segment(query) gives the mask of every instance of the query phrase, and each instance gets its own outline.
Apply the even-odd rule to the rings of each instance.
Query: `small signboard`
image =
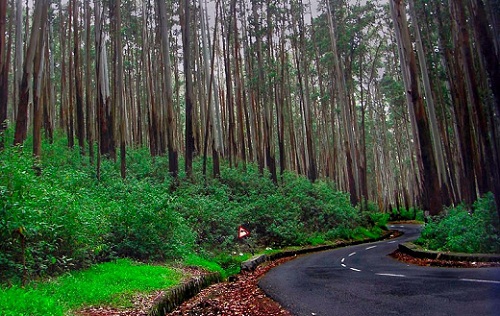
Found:
[[[250,235],[250,232],[242,226],[239,226],[238,229],[238,238],[241,239],[246,237]]]

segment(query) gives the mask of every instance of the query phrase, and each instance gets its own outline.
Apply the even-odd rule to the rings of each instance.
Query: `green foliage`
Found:
[[[422,232],[421,236],[417,241],[417,243],[428,249],[445,251],[475,253],[500,253],[500,225],[498,215],[495,208],[493,196],[489,194],[478,200],[474,205],[474,210],[470,213],[463,204],[450,210],[444,214],[435,218],[431,219]]]
[[[131,306],[132,294],[139,292],[147,292],[159,289],[164,289],[178,283],[181,275],[173,270],[165,267],[141,264],[126,259],[96,265],[87,270],[70,273],[48,282],[33,284],[24,289],[16,286],[5,289],[0,289],[0,315],[63,315],[72,310],[87,306],[96,306],[104,304],[119,307]]]
[[[409,209],[401,208],[398,210],[394,208],[391,213],[390,216],[390,220],[393,221],[403,221],[414,220],[422,222],[424,221],[424,212],[421,210],[416,209],[412,208]]]
[[[336,238],[359,238],[370,235],[357,227],[363,223],[371,233],[374,227],[383,226],[382,220],[361,212],[350,204],[348,194],[336,191],[329,183],[321,181],[313,183],[293,173],[286,173],[277,187],[267,174],[262,175],[256,165],[248,164],[246,171],[221,165],[221,179],[205,179],[201,173],[202,159],[194,160],[194,176],[190,180],[181,174],[176,191],[171,191],[172,180],[168,173],[168,159],[164,157],[151,157],[146,149],[127,150],[127,180],[121,180],[118,163],[106,159],[102,160],[99,179],[94,165],[77,150],[68,150],[64,137],[56,137],[53,144],[44,143],[42,160],[33,168],[34,162],[30,151],[20,147],[8,147],[0,153],[0,280],[16,283],[39,277],[55,275],[75,269],[87,267],[95,263],[126,257],[144,261],[161,261],[176,259],[206,258],[207,262],[215,262],[226,275],[237,271],[241,257],[233,253],[249,252],[250,247],[276,247],[325,243]],[[247,241],[238,240],[236,232],[238,225],[244,225],[252,234]]]

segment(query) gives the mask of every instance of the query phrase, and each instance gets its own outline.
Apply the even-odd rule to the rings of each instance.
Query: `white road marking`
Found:
[[[353,268],[350,268],[350,270],[357,272],[361,272],[361,270]]]
[[[399,274],[383,273],[376,273],[376,275],[383,276],[395,277],[399,277],[403,278],[407,276]]]
[[[378,246],[370,246],[372,247],[368,247],[364,250],[368,250],[376,248]]]
[[[460,279],[460,281],[468,282],[485,283],[496,284],[500,284],[500,281],[490,280],[474,279]]]
[[[341,264],[342,267],[346,268],[347,266],[345,264]]]
[[[389,241],[388,244],[392,244],[396,242],[397,241]]]
[[[341,261],[341,263],[344,263],[345,262],[345,258],[342,258]]]
[[[348,257],[350,257],[356,254],[356,252],[353,252],[349,254]]]

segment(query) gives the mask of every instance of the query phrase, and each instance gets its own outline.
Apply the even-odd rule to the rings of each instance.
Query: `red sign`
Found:
[[[238,229],[238,238],[244,238],[250,235],[250,232],[242,226],[239,226]]]

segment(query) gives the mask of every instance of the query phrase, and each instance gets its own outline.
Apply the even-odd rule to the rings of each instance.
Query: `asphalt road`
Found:
[[[500,316],[500,268],[488,268],[470,269],[422,267],[401,263],[387,255],[397,249],[398,243],[414,239],[418,236],[420,227],[416,225],[397,225],[392,228],[406,232],[401,238],[337,249],[303,256],[272,269],[262,278],[259,285],[266,293],[295,315],[303,316],[378,315],[451,315],[455,316],[468,315],[478,316],[483,315]]]

